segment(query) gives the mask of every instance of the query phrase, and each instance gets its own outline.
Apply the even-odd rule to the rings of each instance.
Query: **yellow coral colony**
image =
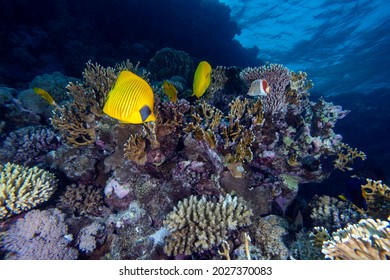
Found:
[[[140,77],[129,71],[122,71],[119,75],[114,87],[109,94],[103,109],[103,112],[109,116],[118,120],[124,123],[140,124],[142,123],[156,120],[154,112],[154,95],[152,89],[148,83]]]
[[[28,210],[43,202],[47,201],[57,188],[57,180],[53,174],[37,167],[30,168],[11,163],[8,163],[4,165],[0,165],[0,220]]]

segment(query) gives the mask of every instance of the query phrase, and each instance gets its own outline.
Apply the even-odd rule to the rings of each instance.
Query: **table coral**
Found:
[[[0,220],[28,210],[43,202],[47,201],[53,194],[57,187],[57,180],[53,174],[37,167],[30,168],[11,163],[0,165]]]

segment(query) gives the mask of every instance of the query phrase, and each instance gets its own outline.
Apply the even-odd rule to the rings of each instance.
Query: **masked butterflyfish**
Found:
[[[34,87],[33,89],[35,93],[42,97],[44,99],[51,105],[57,106],[56,102],[54,100],[50,94],[45,90],[41,88]]]
[[[197,96],[199,98],[203,95],[209,86],[211,81],[211,73],[212,69],[209,63],[205,61],[201,61],[198,65],[194,75],[193,88],[193,95]]]
[[[175,102],[177,101],[177,90],[173,84],[174,83],[168,82],[170,81],[165,80],[162,86],[164,91],[168,97],[170,101]]]
[[[266,80],[264,79],[257,79],[251,83],[251,85],[247,94],[250,96],[267,96],[268,93],[269,95],[270,89],[270,88]]]
[[[129,71],[122,71],[119,75],[115,84],[109,93],[106,101],[104,105],[103,112],[109,116],[118,120],[124,123],[138,124],[151,121],[155,121],[156,118],[153,111],[154,109],[154,95],[151,87],[144,79]]]

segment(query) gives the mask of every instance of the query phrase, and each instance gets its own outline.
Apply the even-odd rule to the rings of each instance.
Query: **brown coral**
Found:
[[[109,67],[105,68],[97,64],[92,64],[89,60],[83,73],[84,80],[84,84],[70,82],[66,88],[73,97],[73,101],[67,103],[60,107],[54,109],[51,121],[53,126],[59,130],[63,135],[66,141],[72,145],[77,146],[84,146],[95,142],[96,138],[96,133],[95,129],[96,123],[96,117],[103,115],[102,109],[104,104],[105,99],[109,91],[117,76],[115,69]]]
[[[362,190],[366,197],[367,204],[368,208],[368,214],[373,217],[380,219],[385,219],[389,216],[390,212],[390,189],[387,185],[382,183],[382,181],[375,181],[367,178],[367,184],[362,185]]]
[[[101,211],[103,207],[103,199],[102,190],[92,185],[88,185],[81,184],[77,185],[73,184],[67,186],[64,194],[60,198],[57,207],[65,211],[69,211],[76,215],[92,215],[97,216]]]
[[[137,134],[131,134],[129,138],[124,147],[124,155],[127,159],[135,162],[139,165],[143,165],[145,164],[147,159],[145,149],[146,145],[146,141],[145,140],[141,135]]]

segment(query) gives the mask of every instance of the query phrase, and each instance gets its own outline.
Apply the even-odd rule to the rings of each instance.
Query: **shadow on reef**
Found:
[[[339,182],[325,194],[314,183],[322,183],[333,173],[335,182],[340,173],[349,174],[366,159],[366,154],[343,142],[342,136],[334,131],[336,123],[350,112],[321,98],[309,100],[309,91],[313,85],[304,72],[296,73],[279,64],[270,64],[253,68],[215,66],[203,77],[209,84],[204,94],[195,98],[190,85],[196,62],[184,52],[165,48],[156,53],[144,69],[128,60],[107,68],[88,61],[80,79],[67,79],[57,73],[34,79],[33,86],[49,90],[56,103],[36,105],[42,98],[30,90],[20,92],[6,87],[0,88],[1,107],[6,109],[1,126],[2,139],[0,172],[1,176],[0,209],[1,231],[6,233],[1,241],[5,259],[281,259],[330,258],[334,259],[357,258],[356,250],[347,246],[346,253],[338,255],[332,249],[337,241],[328,234],[356,223],[363,237],[365,231],[378,232],[378,244],[363,244],[373,258],[380,245],[387,240],[385,220],[390,199],[388,187],[376,178],[357,184],[357,190],[364,196],[366,204],[363,210],[345,189],[335,187],[344,184]],[[147,103],[147,116],[154,114],[156,120],[139,124],[123,123],[103,113],[103,107],[116,91],[119,73],[128,71],[148,89],[132,101],[139,105],[137,113],[142,117]],[[266,80],[270,93],[255,97],[247,96],[248,89],[259,80]],[[177,99],[168,94],[163,84],[175,86]],[[364,242],[355,232],[347,237],[357,242]],[[380,259],[388,256],[381,250]],[[114,109],[120,112],[122,107],[115,105]],[[47,121],[42,125],[41,117]]]

